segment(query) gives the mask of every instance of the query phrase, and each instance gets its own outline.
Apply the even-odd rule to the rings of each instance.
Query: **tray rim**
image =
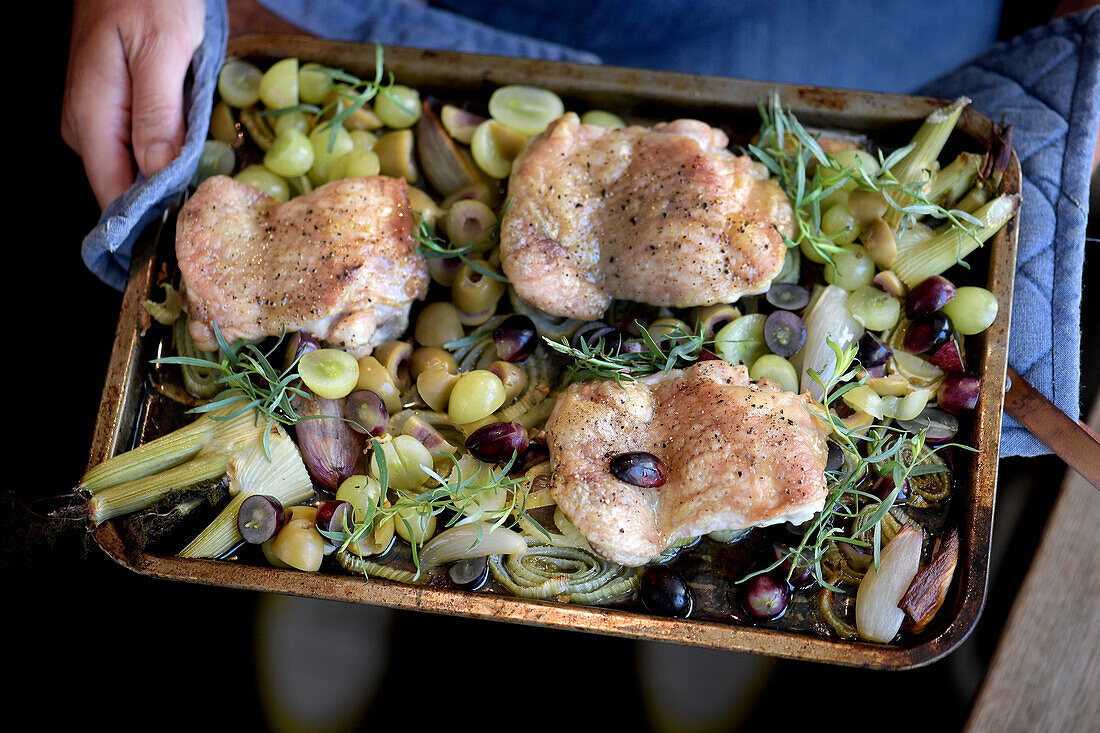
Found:
[[[956,649],[972,631],[984,607],[991,542],[1018,229],[1018,214],[987,246],[990,252],[987,284],[1001,303],[996,321],[983,336],[978,364],[984,387],[975,413],[974,430],[979,452],[971,463],[967,484],[974,496],[959,518],[962,537],[957,596],[951,620],[935,636],[910,645],[882,645],[711,621],[669,619],[635,612],[406,585],[378,579],[366,582],[354,575],[318,574],[150,554],[126,546],[116,521],[104,523],[92,533],[97,544],[113,561],[139,574],[162,579],[502,621],[849,666],[891,670],[911,669],[932,663]],[[385,47],[386,65],[400,77],[414,69],[446,69],[448,74],[487,86],[531,81],[581,94],[624,93],[649,101],[656,97],[632,91],[640,83],[667,90],[660,100],[669,103],[748,105],[775,89],[797,115],[847,116],[856,125],[862,120],[891,124],[917,121],[948,100],[697,75],[400,47]],[[142,301],[152,292],[157,272],[155,247],[167,220],[162,217],[139,237],[122,305],[89,456],[89,467],[114,454],[123,435],[122,417],[134,411],[141,380],[133,379],[141,359]],[[347,66],[373,64],[374,46],[281,34],[251,34],[230,39],[227,55],[272,57],[283,55]],[[969,106],[958,124],[988,139],[999,127]],[[1005,175],[1009,190],[1020,192],[1020,164],[1014,152]]]

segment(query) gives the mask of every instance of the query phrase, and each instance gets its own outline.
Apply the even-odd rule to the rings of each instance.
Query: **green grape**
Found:
[[[310,133],[309,138],[313,153],[313,164],[309,171],[309,178],[316,186],[329,181],[330,170],[335,163],[345,154],[353,149],[354,145],[348,131],[340,125],[335,125],[327,127],[321,126]]]
[[[314,163],[314,151],[309,139],[304,133],[294,128],[290,128],[276,136],[270,148],[264,155],[264,166],[279,176],[286,178],[292,178],[303,175],[310,170]]]
[[[835,285],[849,291],[853,291],[872,282],[875,275],[876,265],[863,246],[853,244],[847,246],[843,252],[832,253],[833,264],[826,264],[824,270],[824,277],[827,283]]]
[[[349,135],[355,149],[372,151],[378,140],[378,136],[372,132],[366,130],[359,129],[349,131]]]
[[[857,179],[863,179],[858,172],[860,168],[867,172],[868,177],[872,178],[879,172],[879,164],[877,159],[867,151],[860,149],[848,149],[836,152],[832,156],[837,164],[837,168],[833,171],[846,169],[852,171],[852,177],[843,185],[843,190],[850,192],[857,187]]]
[[[716,353],[723,359],[733,364],[743,363],[750,366],[769,351],[764,334],[764,328],[767,317],[762,313],[744,315],[731,321],[720,329],[714,336]]]
[[[987,329],[994,321],[998,312],[998,303],[995,295],[986,288],[974,286],[962,286],[957,289],[955,297],[942,308],[942,312],[947,315],[958,332],[963,335],[975,335]]]
[[[406,489],[420,488],[430,477],[425,468],[431,469],[435,462],[429,450],[412,435],[400,435],[391,440],[382,441],[383,454],[386,463],[388,483],[391,488]],[[370,467],[370,475],[380,479],[380,467],[377,458],[372,456]]]
[[[502,382],[498,376],[486,370],[474,370],[461,375],[453,387],[447,409],[451,419],[460,424],[471,423],[486,418],[502,406],[505,400],[506,392]]]
[[[263,72],[254,64],[238,59],[230,58],[224,63],[218,77],[218,91],[221,98],[227,105],[237,108],[245,108],[254,104],[260,99],[259,88]]]
[[[491,117],[504,126],[528,136],[537,134],[545,130],[549,124],[564,113],[564,104],[558,95],[549,90],[531,86],[519,85],[509,85],[497,88],[490,97],[488,107]]]
[[[388,127],[394,129],[402,129],[409,128],[419,120],[421,112],[421,104],[419,92],[411,87],[395,84],[385,91],[379,93],[374,102],[373,110],[376,116]]]
[[[274,116],[273,131],[277,135],[289,129],[294,129],[308,134],[311,126],[311,119],[306,113],[300,110],[295,110]]]
[[[470,151],[475,163],[490,177],[498,179],[505,179],[510,174],[512,162],[500,149],[493,134],[494,120],[485,120],[477,126],[472,136]]]
[[[822,213],[821,226],[822,232],[837,244],[849,244],[856,240],[859,233],[859,226],[846,203],[833,206]]]
[[[330,76],[321,70],[321,65],[311,62],[302,65],[299,70],[298,76],[299,94],[301,101],[307,104],[318,105],[322,104],[335,86]]]
[[[207,178],[217,175],[231,175],[236,163],[236,158],[233,148],[228,144],[219,140],[206,140],[200,155],[196,170],[191,180],[191,186],[197,186]]]
[[[329,174],[329,181],[350,178],[368,177],[378,175],[380,168],[380,162],[378,156],[370,150],[353,149],[342,156],[332,165]]]
[[[305,353],[298,362],[298,371],[304,384],[315,394],[326,399],[342,399],[355,389],[359,379],[359,368],[357,360],[349,353],[337,348],[322,348]]]
[[[891,328],[898,322],[901,311],[901,300],[871,285],[864,285],[853,291],[848,297],[848,310],[855,320],[871,331],[883,331]]]
[[[784,358],[775,354],[764,354],[754,361],[749,370],[749,376],[754,381],[763,378],[767,378],[779,384],[783,390],[797,393],[799,389],[799,379],[795,368],[791,362]]]
[[[259,98],[268,109],[277,109],[296,106],[299,102],[298,71],[298,58],[284,58],[272,65],[262,76],[259,86]]]
[[[618,116],[610,112],[602,110],[591,110],[584,113],[580,118],[580,122],[583,124],[622,129],[626,127],[626,123]]]
[[[258,164],[248,166],[239,172],[234,179],[259,190],[279,201],[287,201],[290,197],[290,189],[286,181],[263,166]]]

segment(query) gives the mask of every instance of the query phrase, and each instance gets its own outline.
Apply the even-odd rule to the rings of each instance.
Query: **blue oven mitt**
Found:
[[[815,11],[816,2],[799,1],[800,13],[788,5],[720,0],[696,0],[674,12],[683,0],[633,4],[631,14],[616,26],[599,21],[615,3],[588,0],[581,17],[562,12],[571,6],[520,0],[502,4],[485,0],[455,0],[438,4],[466,8],[471,18],[424,4],[394,0],[263,0],[264,4],[290,22],[317,36],[333,39],[591,63],[604,62],[750,78],[905,92],[923,81],[922,93],[948,98],[966,94],[978,109],[996,122],[1013,123],[1013,137],[1024,171],[1024,200],[1019,237],[1020,258],[1014,302],[1010,363],[1073,418],[1079,415],[1081,278],[1091,156],[1100,115],[1100,11],[1083,11],[990,47],[973,61],[929,84],[928,76],[952,68],[990,45],[1001,0],[978,0],[937,11],[937,0],[882,10],[887,4],[866,0],[838,5],[820,23],[866,23],[872,13],[904,11],[904,19],[923,11],[928,17],[910,27],[927,27],[931,37],[920,55],[850,44],[850,34],[829,34],[817,23],[792,24],[790,20]],[[99,277],[119,290],[125,285],[133,243],[140,232],[186,190],[207,133],[213,94],[227,39],[228,20],[224,0],[207,0],[206,37],[194,59],[187,96],[188,132],[180,158],[150,179],[142,179],[110,206],[83,244],[84,261]],[[1007,416],[1001,455],[1036,455],[1050,451]],[[730,34],[704,32],[725,22],[751,36],[754,46],[743,54]],[[678,21],[664,26],[673,34],[673,44],[642,43],[642,33],[660,29],[671,11]],[[870,57],[841,65],[812,60],[847,58],[843,54],[864,53]],[[695,26],[677,48],[677,31],[689,17]],[[831,50],[822,44],[834,37],[845,39],[841,48]],[[540,16],[535,11],[552,5],[552,14]],[[498,31],[492,21],[519,32]],[[779,43],[784,53],[764,53]]]

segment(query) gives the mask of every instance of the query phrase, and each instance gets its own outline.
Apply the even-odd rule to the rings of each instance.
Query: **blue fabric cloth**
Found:
[[[973,107],[994,121],[1013,124],[1013,143],[1021,163],[1023,204],[1020,211],[1017,266],[1013,300],[1009,352],[1010,365],[1075,420],[1080,413],[1081,291],[1092,157],[1100,118],[1100,8],[1062,18],[997,45],[966,66],[924,87],[921,92],[949,99],[964,94],[972,100]],[[1002,432],[1003,455],[1040,455],[1051,451],[1007,414]]]
[[[977,109],[998,122],[1011,123],[1025,179],[1010,357],[1013,367],[1075,419],[1079,413],[1081,279],[1090,164],[1100,113],[1100,10],[1086,11],[1032,30],[1009,41],[993,45],[1002,0],[904,2],[788,0],[773,3],[732,0],[666,0],[650,5],[599,0],[572,4],[522,0],[435,0],[434,5],[401,0],[260,0],[284,18],[314,35],[336,39],[591,63],[602,63],[904,93],[915,91],[942,97],[969,96]],[[205,138],[218,69],[223,59],[228,25],[224,0],[207,0],[206,37],[194,60],[188,92],[188,135],[180,158],[149,180],[141,179],[111,206],[83,244],[83,256],[90,269],[115,288],[124,287],[133,243],[139,233],[186,189]],[[1001,455],[1036,455],[1050,451],[1007,416]],[[905,34],[861,33],[859,29],[905,28]]]

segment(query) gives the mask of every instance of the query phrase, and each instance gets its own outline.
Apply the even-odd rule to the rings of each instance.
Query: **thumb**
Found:
[[[149,178],[177,156],[182,146],[186,131],[183,106],[183,90],[185,78],[195,46],[184,39],[162,38],[135,49],[129,61],[132,88],[131,102],[132,145],[135,159],[142,174]]]

